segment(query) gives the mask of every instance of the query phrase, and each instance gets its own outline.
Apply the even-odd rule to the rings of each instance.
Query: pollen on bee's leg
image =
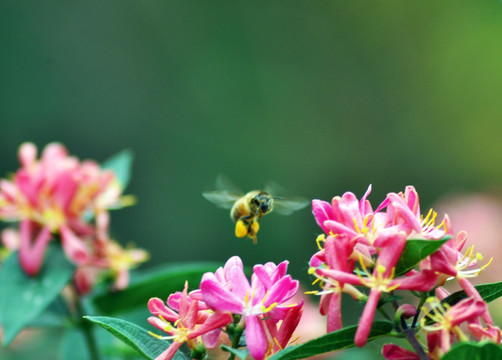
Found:
[[[238,220],[236,223],[235,232],[236,237],[240,238],[245,237],[248,233],[248,226],[242,220]]]
[[[250,232],[254,234],[258,234],[256,233],[258,232],[260,227],[258,221],[253,221],[251,225],[251,227]]]

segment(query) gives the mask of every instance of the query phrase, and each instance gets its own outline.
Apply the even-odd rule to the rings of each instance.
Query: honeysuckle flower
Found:
[[[464,254],[461,251],[467,240],[467,234],[464,230],[458,233],[457,237],[449,240],[434,253],[421,262],[420,269],[428,268],[435,271],[439,275],[438,280],[438,285],[443,285],[447,279],[456,279],[459,284],[468,296],[482,301],[482,298],[469,279],[475,277],[481,273],[485,268],[489,266],[493,258],[490,259],[487,263],[480,267],[476,267],[478,261],[484,259],[480,253],[474,253],[474,245],[470,246]],[[485,322],[493,325],[493,321],[488,310],[482,315]],[[445,217],[448,230],[448,236],[453,234],[449,223],[448,217]]]
[[[447,232],[444,221],[436,227],[435,221],[438,214],[431,209],[424,219],[420,212],[419,197],[417,192],[413,186],[406,186],[404,194],[389,193],[387,196],[387,207],[386,212],[394,225],[402,225],[409,234],[407,238],[439,239],[443,238]]]
[[[429,270],[425,270],[406,276],[394,278],[394,269],[380,260],[384,258],[379,258],[372,273],[362,264],[362,271],[365,275],[349,273],[337,270],[317,268],[316,272],[320,275],[341,282],[356,285],[368,287],[370,290],[359,324],[355,337],[355,344],[360,347],[365,345],[370,331],[374,316],[375,311],[382,293],[387,292],[387,293],[398,289],[403,290],[428,291],[434,286],[437,278],[433,271]],[[387,255],[388,264],[396,263],[391,257]]]
[[[294,296],[298,290],[299,282],[286,275],[287,261],[277,265],[270,263],[255,266],[255,272],[252,276],[250,284],[244,273],[241,259],[235,256],[229,259],[223,268],[219,268],[215,273],[207,273],[203,275],[200,286],[202,298],[209,307],[216,311],[223,311],[241,315],[241,325],[246,327],[245,338],[250,354],[257,360],[264,359],[267,353],[271,353],[273,346],[273,341],[269,338],[271,322],[276,324],[281,320],[285,320],[294,305],[287,304],[288,300]]]
[[[105,213],[107,207],[112,207],[119,197],[119,193],[115,190],[117,181],[113,172],[100,169],[97,163],[90,161],[81,161],[69,155],[63,145],[56,143],[49,144],[44,149],[39,160],[37,160],[37,149],[33,143],[25,143],[20,146],[19,153],[20,169],[15,172],[12,180],[0,179],[0,218],[9,221],[20,221],[20,243],[19,256],[22,267],[29,275],[36,275],[40,269],[47,245],[55,234],[59,235],[63,249],[68,257],[79,266],[89,262],[92,255],[89,247],[84,238],[95,232],[94,226],[88,224],[85,220],[87,213]]]
[[[331,206],[326,202],[319,200],[312,200],[313,213],[317,222],[327,235],[333,235],[344,234],[351,239],[355,239],[371,246],[378,237],[384,235],[382,232],[387,225],[389,221],[387,214],[379,211],[386,206],[386,201],[379,205],[375,212],[373,211],[370,203],[367,199],[371,191],[371,184],[360,201],[352,192],[345,192],[342,197],[336,196],[332,199]]]
[[[111,240],[106,243],[106,255],[107,267],[115,279],[114,286],[115,290],[121,290],[126,288],[129,283],[129,270],[136,267],[141,263],[146,261],[150,258],[148,252],[142,249],[135,248],[131,245],[125,248],[116,242]]]
[[[168,308],[160,298],[151,298],[148,303],[148,307],[153,316],[148,318],[149,323],[165,333],[169,334],[169,336],[161,336],[151,333],[155,337],[172,340],[171,345],[162,353],[155,360],[169,360],[173,358],[175,354],[182,344],[186,342],[190,348],[196,348],[201,342],[200,337],[210,333],[227,325],[232,321],[232,317],[230,313],[224,312],[214,312],[207,309],[203,304],[200,308],[200,302],[189,297],[188,294],[188,283],[186,283],[183,292],[174,294],[172,298],[168,299]],[[215,336],[211,336],[218,338],[219,332]]]
[[[501,343],[501,329],[497,326],[489,324],[485,327],[478,323],[472,323],[468,325],[468,328],[478,341],[482,341],[487,340],[499,344]]]
[[[425,332],[436,334],[437,338],[431,338],[429,345],[431,352],[437,353],[438,350],[442,355],[450,350],[454,336],[461,341],[466,341],[470,339],[460,327],[460,325],[465,322],[469,324],[479,324],[479,319],[486,311],[487,306],[485,302],[474,298],[468,298],[464,299],[452,306],[445,304],[441,304],[437,298],[430,298],[426,300],[431,309],[426,317],[422,318],[422,328]],[[427,324],[426,321],[428,318],[433,320],[434,324]]]
[[[313,256],[310,262],[310,268],[309,272],[313,275],[318,275],[316,269],[320,268],[338,270],[343,272],[352,273],[356,262],[350,257],[354,249],[354,245],[346,235],[335,236],[322,237],[324,244],[324,248],[319,252]],[[354,298],[361,298],[365,296],[351,285],[326,276],[319,275],[315,282],[321,281],[322,291],[312,291],[311,294],[321,295],[320,304],[320,314],[328,316],[327,325],[327,331],[331,332],[342,328],[341,296],[343,292],[349,293]],[[322,241],[318,241],[319,246]]]

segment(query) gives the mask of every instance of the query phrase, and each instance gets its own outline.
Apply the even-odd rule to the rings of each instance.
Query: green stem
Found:
[[[426,300],[427,296],[421,296],[419,304],[416,309],[417,309],[417,311],[413,319],[413,321],[411,327],[414,328],[415,328],[418,320],[419,315],[421,311],[422,307],[424,304]]]
[[[243,328],[240,328],[238,324],[234,329],[234,331],[232,339],[232,347],[233,349],[237,349],[243,332]],[[227,359],[228,360],[233,360],[235,359],[235,355],[234,353],[230,353]]]
[[[85,315],[81,301],[78,293],[74,290],[75,298],[75,307],[77,320],[77,324],[83,333],[85,340],[87,344],[91,360],[100,360],[100,357],[98,349],[96,340],[92,330],[93,326],[91,322],[84,319],[83,316]]]

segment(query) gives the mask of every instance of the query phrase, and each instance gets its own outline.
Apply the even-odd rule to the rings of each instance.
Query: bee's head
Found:
[[[260,192],[262,193],[257,194],[251,201],[256,205],[258,210],[264,214],[271,210],[272,206],[272,203],[273,199],[271,195],[265,192]]]

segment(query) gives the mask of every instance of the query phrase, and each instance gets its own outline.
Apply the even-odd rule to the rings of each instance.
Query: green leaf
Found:
[[[248,349],[235,349],[231,347],[224,345],[222,345],[221,348],[226,351],[232,353],[242,360],[245,360],[249,353]]]
[[[412,269],[422,260],[428,256],[432,254],[442,246],[446,242],[450,240],[451,236],[447,236],[439,240],[433,240],[413,239],[407,240],[406,245],[400,258],[396,266],[395,273],[395,277],[406,273]]]
[[[125,189],[129,183],[131,175],[132,163],[134,158],[134,154],[131,150],[126,149],[111,157],[102,163],[101,168],[114,171],[120,184],[121,184],[123,189]]]
[[[485,302],[490,302],[502,296],[502,282],[497,282],[495,283],[489,283],[485,284],[477,285],[475,287]],[[449,295],[449,296],[442,300],[442,303],[447,303],[451,305],[455,304],[461,300],[467,297],[467,294],[462,290]]]
[[[111,293],[108,291],[104,291],[96,295],[92,300],[93,305],[102,312],[108,314],[114,314],[131,310],[140,307],[146,307],[148,300],[152,297],[158,297],[162,299],[167,299],[168,295],[177,291],[182,291],[186,280],[192,288],[198,288],[202,275],[206,272],[213,272],[222,264],[216,263],[184,263],[182,264],[172,264],[158,269],[145,272],[138,276],[132,277],[129,287],[122,291]]]
[[[85,318],[102,327],[125,343],[130,346],[147,359],[153,360],[168,348],[171,343],[170,341],[155,338],[154,336],[150,335],[148,331],[130,322],[115,318],[99,316],[85,316]],[[190,358],[178,351],[173,359],[178,360],[186,360]]]
[[[443,356],[440,360],[497,360],[502,359],[502,348],[494,343],[488,342],[482,342],[478,343],[472,342],[466,342],[462,343],[459,343],[453,346],[450,351]]]
[[[290,360],[308,358],[321,354],[354,346],[354,337],[357,330],[357,325],[353,325],[330,333],[302,344],[288,347],[272,356],[269,360]],[[393,330],[393,324],[387,321],[375,321],[372,326],[368,339],[368,341],[387,335]]]
[[[3,345],[7,346],[25,326],[34,321],[55,299],[72,277],[74,271],[74,267],[66,258],[61,248],[57,246],[50,246],[48,250],[43,266],[39,274],[35,277],[31,277],[25,274],[19,264],[17,251],[10,255],[3,264],[0,273],[0,320],[4,329]]]

